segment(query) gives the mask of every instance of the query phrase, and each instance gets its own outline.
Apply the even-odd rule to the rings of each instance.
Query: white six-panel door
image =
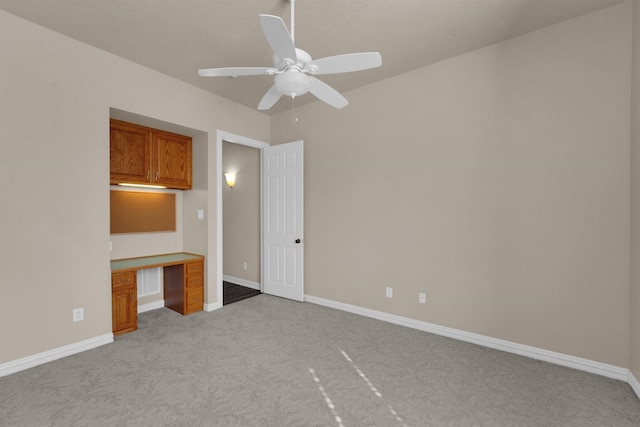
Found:
[[[304,300],[303,267],[303,140],[289,143],[276,145],[261,149],[262,173],[262,255],[263,259],[262,278],[262,289],[264,293],[300,301]]]

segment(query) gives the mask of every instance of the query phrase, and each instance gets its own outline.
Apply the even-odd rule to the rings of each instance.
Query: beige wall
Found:
[[[223,172],[236,171],[237,175],[236,185],[232,189],[223,184],[223,274],[260,284],[260,153],[258,149],[230,142],[223,142]],[[247,262],[247,270],[243,270],[243,262]]]
[[[625,3],[344,94],[352,104],[339,112],[319,102],[296,109],[299,121],[293,125],[290,112],[273,117],[271,141],[305,140],[305,290],[307,294],[624,367],[629,364],[629,175],[631,18],[630,3]],[[394,287],[394,299],[385,298],[385,286]],[[427,304],[418,304],[418,292],[426,292]]]
[[[143,67],[45,29],[0,11],[0,339],[0,363],[13,360],[111,333],[108,132],[110,107],[192,130],[199,140],[197,151],[205,158],[198,158],[197,191],[184,193],[182,242],[151,242],[140,245],[130,256],[147,255],[167,248],[203,252],[208,256],[206,298],[208,304],[216,304],[216,201],[215,190],[219,176],[215,168],[216,128],[262,140],[269,140],[270,117]],[[85,321],[72,323],[72,308],[85,307]],[[197,208],[205,208],[205,221],[195,221]]]
[[[634,0],[633,5],[633,66],[632,71],[631,144],[631,258],[631,287],[630,304],[631,308],[630,333],[630,369],[636,379],[640,382],[640,0]]]

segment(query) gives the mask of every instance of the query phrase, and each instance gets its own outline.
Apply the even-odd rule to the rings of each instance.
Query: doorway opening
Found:
[[[261,273],[262,275],[260,235],[261,187],[260,150],[270,145],[264,142],[218,130],[217,135],[216,153],[217,187],[217,257],[216,261],[217,269],[217,300],[220,307],[224,304],[224,281],[229,282],[256,291],[261,292]],[[225,167],[234,168],[236,173],[236,184],[230,189],[224,178]],[[257,223],[252,223],[252,218],[257,218]],[[229,245],[224,246],[225,237]],[[225,213],[226,206],[231,208]],[[229,213],[234,213],[233,217],[229,217]],[[251,206],[243,206],[244,203]]]
[[[224,142],[242,145],[259,149],[260,157],[259,179],[260,183],[260,228],[259,239],[260,243],[259,258],[260,282],[256,287],[267,294],[304,302],[304,251],[303,220],[304,194],[303,171],[304,157],[302,140],[270,146],[269,144],[221,131],[217,131],[216,146],[216,181],[217,185],[216,212],[216,233],[214,239],[217,250],[216,263],[217,307],[223,306],[223,278],[224,274],[223,251],[224,234],[223,227],[223,186],[228,185],[223,177],[223,146]],[[235,269],[239,264],[245,269],[245,262],[241,258],[235,260]],[[240,177],[236,170],[237,175],[235,179],[236,185]]]
[[[222,144],[222,171],[226,178],[230,174],[235,179],[225,179],[223,183],[222,201],[223,221],[223,305],[243,300],[261,293],[260,264],[261,255],[260,240],[260,198],[261,181],[260,150],[254,147],[224,140]]]

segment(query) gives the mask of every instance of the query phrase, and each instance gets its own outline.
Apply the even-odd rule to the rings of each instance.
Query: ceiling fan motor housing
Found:
[[[298,68],[303,71],[308,71],[308,65],[312,60],[311,56],[305,51],[301,49],[295,48],[297,58],[285,58],[281,59],[277,56],[273,54],[273,67],[281,71],[285,71],[288,67],[294,67]]]

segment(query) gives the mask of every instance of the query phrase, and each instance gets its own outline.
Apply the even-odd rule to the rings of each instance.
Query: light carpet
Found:
[[[183,316],[164,308],[140,314],[138,331],[118,337],[114,343],[14,374],[0,379],[0,426],[446,426],[634,426],[640,426],[640,403],[628,384],[619,381],[307,303],[299,303],[261,294],[212,312]]]

